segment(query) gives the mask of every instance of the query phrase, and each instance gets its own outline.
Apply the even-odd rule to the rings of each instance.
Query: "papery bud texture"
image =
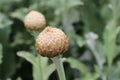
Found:
[[[31,11],[25,16],[24,23],[25,27],[30,30],[38,30],[44,27],[46,23],[46,21],[44,15],[42,13],[35,11]]]
[[[41,55],[46,57],[50,57],[49,58],[57,56],[64,53],[68,48],[69,43],[69,39],[68,38],[63,31],[57,28],[54,28],[49,26],[47,27],[40,33],[36,39],[36,45],[35,43],[36,48]]]

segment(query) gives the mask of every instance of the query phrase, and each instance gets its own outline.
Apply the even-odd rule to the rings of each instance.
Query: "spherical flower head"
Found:
[[[41,55],[42,56],[51,58],[59,55],[64,53],[68,48],[69,44],[69,39],[68,38],[63,31],[57,28],[54,28],[49,26],[47,27],[40,33],[36,39],[36,45],[35,43],[36,48]]]
[[[30,30],[38,30],[44,27],[46,23],[46,22],[45,18],[43,14],[36,11],[32,11],[34,10],[30,11],[25,17],[24,22],[25,27]]]

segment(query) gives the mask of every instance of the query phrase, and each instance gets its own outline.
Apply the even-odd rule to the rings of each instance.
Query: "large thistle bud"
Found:
[[[46,21],[44,15],[42,13],[35,11],[31,10],[33,11],[31,11],[25,16],[24,23],[25,27],[30,30],[38,30],[44,27],[46,23]]]
[[[59,55],[64,53],[68,48],[69,42],[68,38],[63,31],[57,28],[54,28],[49,26],[47,27],[40,33],[36,39],[36,45],[35,43],[36,48],[41,55],[42,56],[48,57],[51,58]]]

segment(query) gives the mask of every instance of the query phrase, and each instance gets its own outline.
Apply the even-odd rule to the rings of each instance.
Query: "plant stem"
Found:
[[[59,77],[60,80],[66,80],[65,74],[62,61],[61,60],[61,56],[56,56],[58,57],[51,58],[54,63],[55,63]]]

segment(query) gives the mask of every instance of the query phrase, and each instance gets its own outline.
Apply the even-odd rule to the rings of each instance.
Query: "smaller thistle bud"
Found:
[[[46,23],[46,22],[45,18],[43,14],[36,11],[31,11],[25,16],[24,23],[25,27],[30,30],[38,30],[44,27]]]
[[[64,53],[68,48],[69,42],[68,38],[63,31],[57,28],[54,28],[49,26],[47,27],[40,33],[36,39],[36,45],[35,43],[36,48],[40,54],[42,56],[51,58],[59,55]]]

